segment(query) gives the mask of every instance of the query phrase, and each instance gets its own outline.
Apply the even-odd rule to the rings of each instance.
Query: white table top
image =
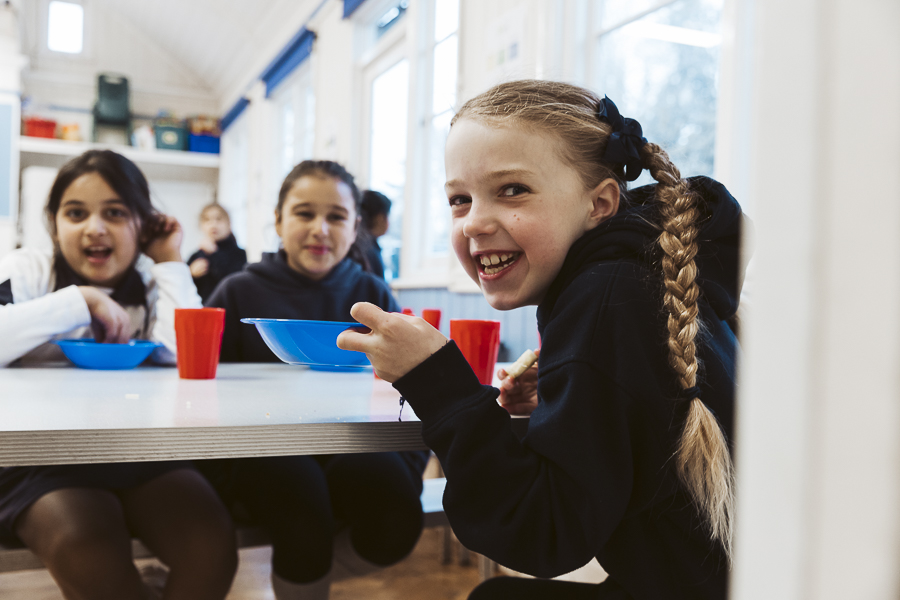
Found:
[[[421,424],[407,404],[400,415],[399,395],[389,383],[375,379],[371,371],[332,373],[276,363],[252,364],[221,364],[215,380],[181,380],[174,368],[142,366],[132,370],[116,371],[83,370],[63,364],[40,367],[0,369],[0,462],[1,466],[212,458],[301,454],[340,453],[426,449],[421,438]]]

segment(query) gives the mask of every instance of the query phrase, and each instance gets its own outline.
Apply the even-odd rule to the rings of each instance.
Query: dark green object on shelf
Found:
[[[93,109],[93,139],[97,142],[97,131],[99,127],[109,127],[123,130],[128,144],[131,139],[131,120],[129,83],[127,78],[123,76],[109,73],[100,73],[97,79],[97,100]]]
[[[183,150],[187,150],[187,141],[188,137],[186,127],[178,125],[154,125],[154,129],[157,149]]]

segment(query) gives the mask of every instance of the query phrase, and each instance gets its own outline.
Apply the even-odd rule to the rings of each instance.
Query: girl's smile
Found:
[[[447,179],[446,190],[452,211],[452,243],[458,258],[470,277],[479,284],[488,302],[495,308],[503,310],[539,303],[561,268],[570,247],[580,236],[618,209],[618,186],[609,178],[593,189],[587,189],[577,172],[563,160],[559,141],[551,135],[532,132],[524,128],[484,122],[464,117],[455,122],[448,138],[445,156]]]

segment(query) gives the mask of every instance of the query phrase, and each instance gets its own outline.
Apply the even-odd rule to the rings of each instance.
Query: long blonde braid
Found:
[[[661,260],[664,279],[663,302],[667,315],[669,362],[676,373],[683,391],[696,387],[699,364],[695,340],[700,328],[698,302],[700,288],[696,281],[698,271],[694,259],[698,250],[697,238],[699,234],[697,200],[677,168],[657,144],[647,143],[641,151],[643,162],[658,183],[656,195],[661,203],[660,211],[662,231],[657,240],[663,252]],[[732,546],[734,502],[734,470],[728,445],[715,417],[695,395],[690,401],[687,418],[676,451],[676,465],[679,478],[706,519],[713,538],[720,541],[730,559]]]
[[[611,125],[598,118],[599,96],[589,90],[561,82],[524,80],[500,84],[466,102],[452,119],[451,124],[463,117],[476,118],[490,124],[517,121],[556,136],[564,142],[559,149],[566,161],[579,172],[586,189],[592,189],[606,178],[614,177],[621,182],[625,173],[621,166],[606,164],[602,159],[612,132]],[[646,143],[640,151],[641,163],[658,182],[657,195],[661,203],[662,229],[658,241],[663,253],[664,305],[668,314],[669,360],[683,390],[690,392],[696,386],[699,364],[695,339],[700,329],[696,257],[698,235],[696,198],[676,167],[658,145]],[[716,419],[695,394],[690,400],[687,418],[675,451],[675,461],[679,479],[693,500],[713,539],[718,540],[731,558],[734,473],[728,445]]]

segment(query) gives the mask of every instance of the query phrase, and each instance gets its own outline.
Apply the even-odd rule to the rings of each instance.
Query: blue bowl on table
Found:
[[[92,339],[70,339],[55,341],[67,358],[77,366],[82,368],[107,370],[126,369],[134,368],[146,359],[156,348],[161,347],[162,343],[142,340],[133,340],[123,344],[99,343]]]
[[[371,364],[364,353],[344,350],[337,347],[336,338],[342,331],[352,328],[366,328],[357,322],[340,322],[280,319],[246,318],[240,322],[255,325],[261,336],[270,349],[283,361],[290,364],[307,365],[314,370],[341,371],[354,371],[371,367]]]

